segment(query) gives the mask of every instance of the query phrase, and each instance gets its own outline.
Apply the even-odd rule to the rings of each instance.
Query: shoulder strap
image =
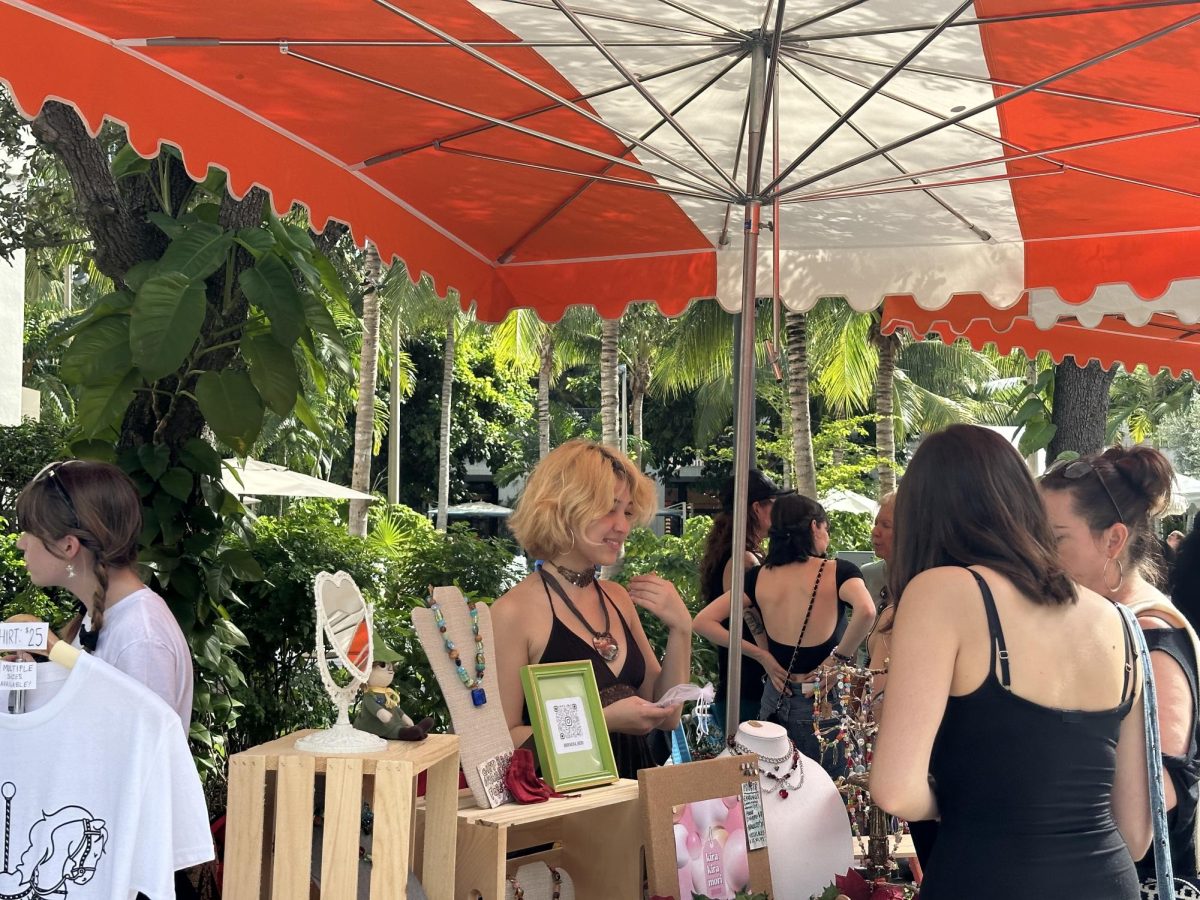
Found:
[[[1154,833],[1152,845],[1154,855],[1159,896],[1163,900],[1175,900],[1173,871],[1170,853],[1166,813],[1156,694],[1152,667],[1144,636],[1133,612],[1122,604],[1115,604],[1123,618],[1127,632],[1137,642],[1138,654],[1142,660],[1144,724],[1151,810]]]
[[[1009,658],[1000,621],[992,593],[985,579],[973,569],[968,569],[977,582],[983,598],[988,624],[991,651],[990,660],[990,670],[994,676],[998,658],[1000,665],[999,679],[1001,686],[1007,690],[1011,690],[1011,679]]]

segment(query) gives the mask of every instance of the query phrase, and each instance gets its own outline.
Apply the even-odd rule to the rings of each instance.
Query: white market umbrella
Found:
[[[874,516],[878,513],[879,505],[875,500],[848,489],[833,489],[819,500],[826,511],[837,511]]]
[[[238,496],[278,496],[373,500],[372,495],[288,469],[284,466],[273,464],[250,458],[244,460],[228,459],[223,461],[222,483],[226,490]]]

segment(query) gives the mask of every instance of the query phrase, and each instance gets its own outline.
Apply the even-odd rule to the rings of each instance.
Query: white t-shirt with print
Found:
[[[85,653],[65,678],[47,678],[39,708],[17,715],[9,714],[7,692],[0,691],[0,797],[7,852],[0,873],[0,894],[75,900],[129,900],[140,892],[155,900],[174,897],[174,872],[214,858],[213,845],[200,782],[177,714],[155,694],[135,680]]]
[[[147,686],[176,710],[187,734],[190,728],[193,693],[193,670],[191,653],[178,622],[163,599],[150,588],[142,588],[128,595],[105,611],[94,655]],[[84,627],[91,627],[90,617],[85,616]]]

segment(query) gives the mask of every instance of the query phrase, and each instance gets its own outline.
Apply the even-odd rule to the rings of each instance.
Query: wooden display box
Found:
[[[295,750],[296,739],[311,732],[304,731],[249,749],[230,758],[224,882],[224,900],[309,900],[311,883],[315,776],[325,775],[324,838],[320,847],[322,900],[354,900],[357,896],[362,802],[372,798],[374,817],[370,896],[373,900],[403,898],[413,857],[417,774],[426,772],[425,814],[422,819],[422,871],[432,873],[455,871],[456,828],[455,813],[458,801],[458,737],[451,735],[430,735],[420,743],[390,742],[385,752],[351,755],[324,755]],[[429,900],[452,900],[450,878],[433,878],[424,885]]]
[[[453,900],[504,900],[506,876],[527,862],[541,860],[563,868],[572,879],[577,900],[612,900],[642,896],[641,814],[638,782],[624,779],[609,785],[585,790],[575,795],[530,805],[509,804],[493,809],[479,809],[469,791],[460,792],[457,825],[457,859],[454,882]],[[422,878],[427,890],[432,879]],[[425,813],[423,802],[418,809],[419,816]],[[522,853],[533,848],[544,848],[538,852]]]

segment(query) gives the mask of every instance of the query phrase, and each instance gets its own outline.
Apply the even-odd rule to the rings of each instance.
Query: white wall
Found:
[[[18,250],[11,265],[0,259],[0,425],[14,425],[20,423],[22,416],[22,378],[24,299],[24,252]]]

